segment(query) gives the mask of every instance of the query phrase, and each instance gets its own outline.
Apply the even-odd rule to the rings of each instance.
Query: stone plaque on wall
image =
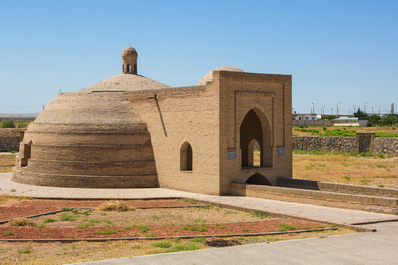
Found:
[[[277,156],[285,156],[285,149],[283,148],[278,148],[277,151]]]
[[[237,157],[236,152],[236,151],[228,151],[228,159],[236,159],[236,155]]]

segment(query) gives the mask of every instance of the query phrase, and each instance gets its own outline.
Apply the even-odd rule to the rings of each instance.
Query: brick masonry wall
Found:
[[[20,136],[14,136],[10,137],[0,136],[0,152],[14,151],[18,151],[19,149]]]
[[[353,137],[333,137],[311,136],[304,137],[302,136],[297,137],[293,137],[293,150],[323,150],[332,151],[353,152],[357,151],[357,139]],[[372,145],[370,152],[377,154],[381,153],[391,155],[398,155],[398,138],[374,138],[374,141]]]

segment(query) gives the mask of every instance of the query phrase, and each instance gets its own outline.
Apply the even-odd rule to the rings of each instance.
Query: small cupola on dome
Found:
[[[137,74],[137,60],[138,56],[137,52],[134,47],[129,46],[125,48],[122,53],[122,70],[124,74]]]

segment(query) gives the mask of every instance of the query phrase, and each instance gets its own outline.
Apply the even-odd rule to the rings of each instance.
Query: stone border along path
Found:
[[[35,186],[17,183],[11,181],[11,173],[0,173],[0,195],[22,196],[46,199],[141,199],[174,198],[186,198],[244,209],[248,210],[259,211],[280,216],[291,217],[295,217],[343,225],[392,221],[398,221],[398,216],[394,215],[367,212],[356,210],[342,209],[330,207],[280,201],[256,198],[229,196],[220,196],[206,195],[174,190],[162,188],[122,189],[99,189],[77,188],[66,188]],[[15,189],[15,193],[10,191]]]
[[[344,265],[366,265],[381,264],[390,265],[397,264],[398,256],[398,222],[389,222],[376,224],[367,228],[375,228],[380,232],[374,233],[360,233],[345,235],[332,236],[325,238],[314,238],[284,241],[269,243],[262,243],[228,247],[220,248],[213,248],[173,253],[150,255],[133,257],[80,263],[78,264],[93,265],[131,265],[135,264],[140,265],[152,265],[156,264],[167,265],[184,265],[188,264],[207,265],[239,265],[243,264],[292,265],[333,265],[337,264]]]

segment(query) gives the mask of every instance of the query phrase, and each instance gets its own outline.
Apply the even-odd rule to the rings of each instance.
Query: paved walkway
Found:
[[[135,264],[144,265],[153,265],[157,264],[166,265],[185,265],[189,264],[204,265],[210,264],[215,265],[270,264],[269,265],[277,264],[292,265],[317,265],[321,264],[332,265],[371,265],[393,265],[398,264],[398,222],[392,223],[382,223],[369,226],[367,228],[375,228],[380,232],[372,233],[363,233],[339,236],[334,236],[323,239],[317,238],[287,241],[280,242],[255,244],[222,248],[216,248],[193,251],[154,255],[108,260],[95,262],[79,263],[89,265],[131,265]]]
[[[0,173],[0,194],[14,195],[41,198],[65,198],[88,199],[131,199],[154,198],[161,198],[182,197],[246,208],[273,213],[286,215],[340,224],[348,224],[379,221],[394,220],[398,220],[398,216],[395,215],[381,214],[362,211],[343,209],[305,204],[263,199],[257,198],[229,196],[212,196],[161,188],[147,189],[93,189],[71,188],[42,187],[16,183],[11,181],[11,173]]]

